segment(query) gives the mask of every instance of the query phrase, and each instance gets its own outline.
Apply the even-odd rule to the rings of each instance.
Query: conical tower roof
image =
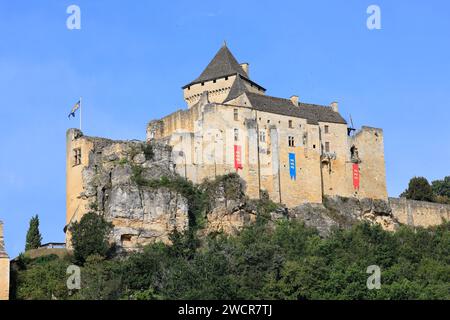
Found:
[[[224,44],[217,53],[197,79],[186,85],[183,88],[194,84],[215,79],[232,75],[238,74],[248,79],[248,75],[237,61],[231,52],[228,48],[225,43]]]

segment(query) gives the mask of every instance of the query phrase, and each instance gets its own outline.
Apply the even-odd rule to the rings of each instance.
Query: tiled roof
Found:
[[[319,122],[341,123],[346,125],[346,122],[338,112],[333,111],[330,107],[311,104],[299,103],[299,106],[296,106],[288,99],[273,97],[265,95],[248,92],[245,92],[250,102],[252,108],[260,111],[307,119],[308,123],[315,124]]]
[[[223,45],[217,53],[198,78],[193,81],[185,86],[184,87],[198,83],[219,78],[236,74],[239,74],[248,79],[248,75],[237,61],[226,45]]]

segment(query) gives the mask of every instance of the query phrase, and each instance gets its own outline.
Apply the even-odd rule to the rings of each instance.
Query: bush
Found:
[[[83,216],[79,222],[75,222],[69,227],[69,231],[72,237],[72,243],[74,250],[74,258],[76,263],[83,264],[89,255],[98,255],[105,258],[110,248],[108,241],[108,235],[112,229],[113,225],[105,220],[103,217],[93,212],[89,212]]]

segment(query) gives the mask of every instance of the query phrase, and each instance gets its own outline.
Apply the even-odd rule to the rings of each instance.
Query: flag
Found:
[[[355,190],[360,188],[360,178],[359,165],[356,163],[355,162],[352,166],[352,167],[353,185]]]
[[[236,170],[242,169],[243,168],[241,158],[241,146],[237,145],[234,145],[234,166]]]
[[[71,111],[68,116],[70,119],[71,115],[73,117],[75,117],[75,112],[80,108],[81,104],[81,100],[78,100],[76,104],[72,107]]]
[[[289,166],[290,176],[291,180],[296,180],[296,164],[295,153],[289,153]]]

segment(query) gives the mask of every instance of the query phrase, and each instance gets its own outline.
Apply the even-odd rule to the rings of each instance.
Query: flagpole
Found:
[[[80,131],[82,131],[82,100],[81,96],[79,100],[80,106]]]

